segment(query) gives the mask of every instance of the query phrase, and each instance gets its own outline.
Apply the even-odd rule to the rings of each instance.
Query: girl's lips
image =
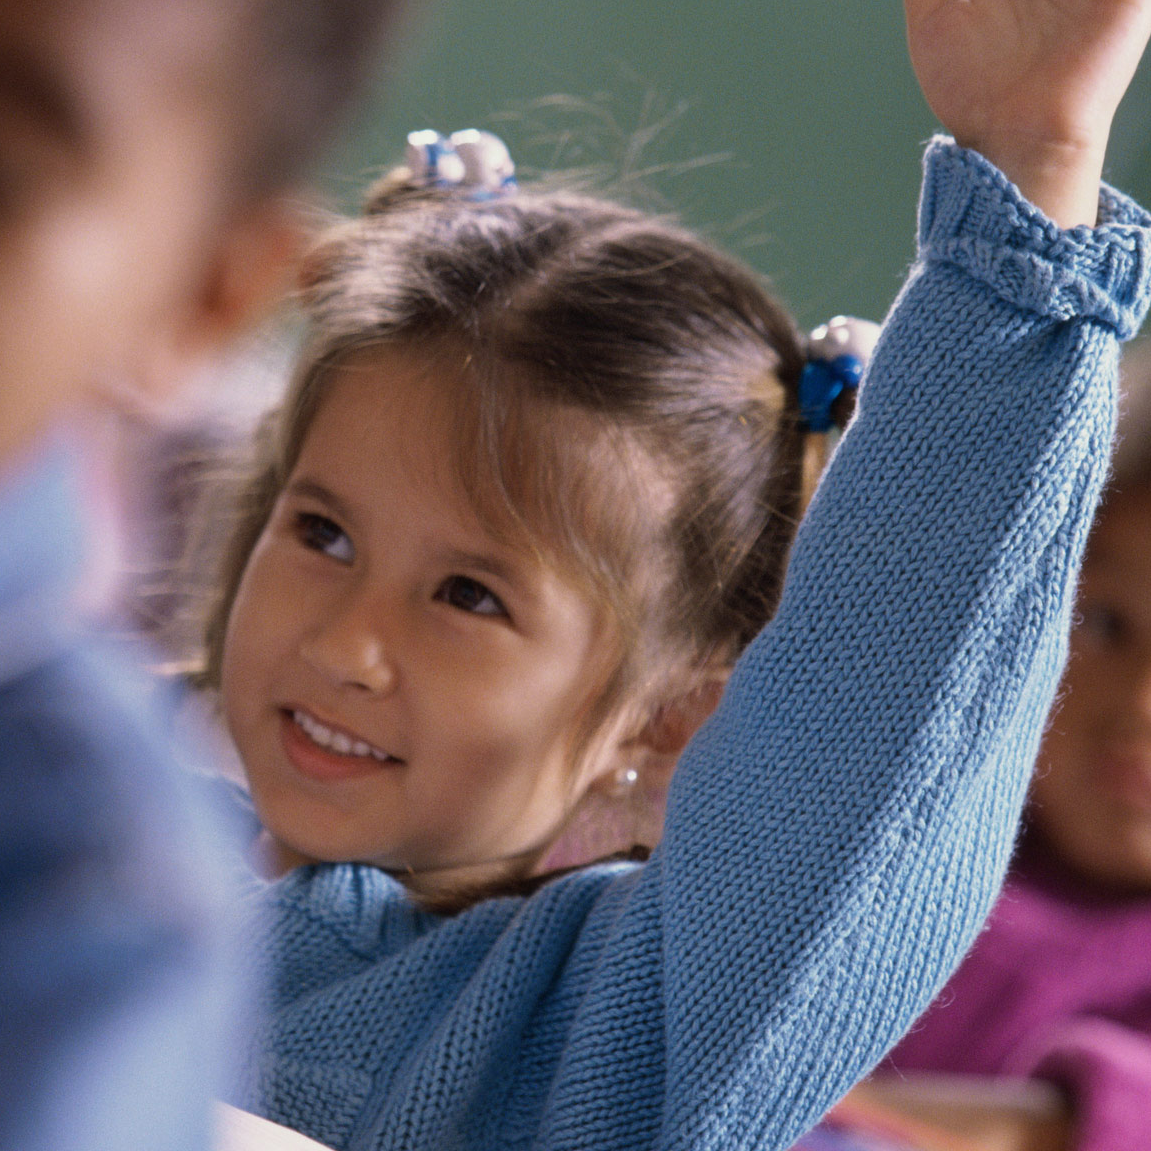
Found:
[[[330,728],[307,713],[296,709],[285,709],[280,712],[282,742],[289,761],[304,776],[326,782],[370,775],[400,765],[404,762],[336,729]],[[314,736],[329,740],[336,746],[322,746]]]

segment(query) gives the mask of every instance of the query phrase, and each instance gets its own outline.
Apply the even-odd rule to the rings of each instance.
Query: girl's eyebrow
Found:
[[[304,477],[293,480],[285,489],[286,493],[291,496],[313,500],[324,505],[342,520],[349,521],[354,518],[351,509],[341,498],[317,481]]]
[[[455,548],[446,548],[442,554],[442,558],[449,566],[456,567],[489,575],[513,587],[519,587],[523,582],[514,565],[493,554],[467,551]]]

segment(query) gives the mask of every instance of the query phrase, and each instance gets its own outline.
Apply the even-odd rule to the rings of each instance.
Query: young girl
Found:
[[[928,153],[919,264],[887,323],[860,406],[796,539],[783,596],[780,576],[800,498],[802,341],[748,273],[683,232],[624,209],[573,195],[392,185],[322,243],[304,272],[312,338],[249,502],[211,639],[210,664],[279,867],[300,866],[258,896],[272,930],[270,1016],[236,1100],[334,1147],[786,1147],[883,1054],[956,962],[994,897],[1062,656],[1072,583],[1109,447],[1116,340],[1134,331],[1148,302],[1147,216],[1098,184],[1107,125],[1151,28],[1151,3],[945,5],[908,0],[912,54],[933,107],[964,145],[936,142]],[[664,839],[648,864],[586,867],[524,893],[482,898],[529,874],[583,795],[667,764],[707,716],[726,679],[724,699],[675,771]],[[772,626],[747,645],[779,599]]]

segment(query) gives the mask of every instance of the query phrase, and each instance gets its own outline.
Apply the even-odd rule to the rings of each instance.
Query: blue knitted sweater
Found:
[[[237,1102],[339,1149],[368,1149],[785,1148],[874,1063],[924,1007],[970,943],[1000,884],[1034,753],[1060,670],[1077,566],[1107,461],[1119,340],[1138,328],[1151,293],[1151,217],[1114,192],[1103,193],[1099,228],[1059,232],[980,157],[940,141],[928,150],[917,262],[885,326],[858,408],[799,533],[779,614],[741,659],[720,709],[688,748],[672,785],[664,841],[646,866],[598,866],[556,880],[529,898],[494,898],[446,920],[416,908],[386,873],[354,864],[302,868],[257,895],[273,931],[271,1012]]]

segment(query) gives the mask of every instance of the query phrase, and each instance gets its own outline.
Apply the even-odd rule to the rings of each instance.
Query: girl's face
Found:
[[[553,839],[575,801],[612,758],[606,743],[572,762],[580,724],[605,681],[612,636],[589,592],[533,553],[498,541],[480,523],[455,479],[445,409],[457,380],[410,354],[389,348],[346,365],[331,377],[291,475],[249,560],[228,623],[221,673],[225,717],[243,758],[260,816],[287,861],[356,860],[411,874],[417,891],[490,879],[517,857],[529,860]]]
[[[1079,619],[1073,631],[1062,699],[1042,748],[1032,792],[1033,817],[1058,851],[1083,874],[1124,888],[1151,890],[1151,490],[1115,496],[1107,505],[1094,530],[1084,568],[1079,601]]]

